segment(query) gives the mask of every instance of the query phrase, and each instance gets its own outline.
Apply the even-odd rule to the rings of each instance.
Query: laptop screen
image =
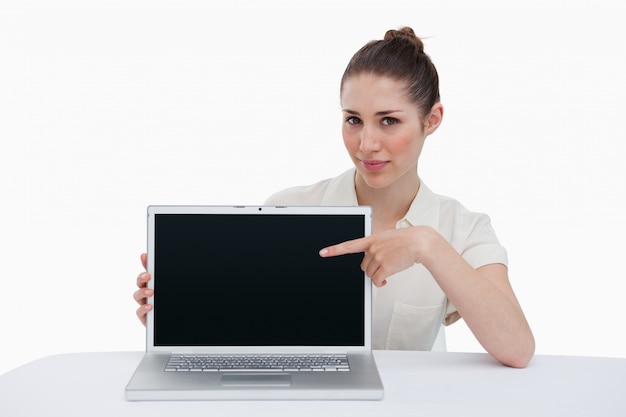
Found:
[[[363,254],[346,255],[334,258],[321,258],[317,252],[325,246],[364,236],[364,214],[218,214],[155,214],[154,249],[154,346],[363,346],[365,337],[365,295],[364,275],[360,268]]]

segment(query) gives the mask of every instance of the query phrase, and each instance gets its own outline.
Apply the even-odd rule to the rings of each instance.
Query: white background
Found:
[[[511,280],[536,335],[538,354],[594,355],[626,357],[626,340],[623,320],[624,261],[625,146],[626,58],[624,47],[626,12],[622,1],[527,1],[519,6],[503,6],[501,1],[252,1],[0,1],[0,373],[42,356],[75,351],[143,350],[144,330],[137,320],[132,295],[140,268],[139,255],[145,248],[145,209],[148,204],[261,204],[269,194],[288,186],[306,184],[336,175],[351,166],[340,137],[339,81],[349,57],[367,41],[381,38],[386,30],[410,24],[421,37],[440,74],[445,123],[427,142],[420,164],[421,177],[435,192],[457,198],[471,210],[489,213],[500,239],[509,251]],[[449,350],[482,351],[462,322],[447,329]],[[189,291],[191,301],[213,296]]]

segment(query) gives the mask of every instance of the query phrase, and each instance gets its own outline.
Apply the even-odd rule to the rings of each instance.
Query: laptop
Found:
[[[338,207],[211,206],[148,206],[148,270],[152,277],[149,284],[156,294],[148,301],[155,306],[147,317],[147,345],[145,354],[125,390],[127,400],[382,400],[384,390],[371,349],[371,281],[359,267],[364,254],[352,254],[331,258],[321,258],[318,251],[327,246],[371,234],[371,208],[362,206]]]

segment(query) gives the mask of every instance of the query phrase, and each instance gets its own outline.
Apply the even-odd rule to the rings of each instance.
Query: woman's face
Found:
[[[360,176],[369,187],[377,189],[385,188],[402,180],[408,180],[408,183],[416,184],[417,176],[417,165],[426,135],[422,116],[417,105],[409,101],[406,95],[404,83],[387,77],[365,73],[353,75],[344,81],[341,98],[343,117],[342,132],[345,146]]]

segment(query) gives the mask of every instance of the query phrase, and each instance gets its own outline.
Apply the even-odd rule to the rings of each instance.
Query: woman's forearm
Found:
[[[489,353],[505,365],[516,367],[525,367],[534,355],[535,344],[533,334],[510,285],[508,278],[507,268],[501,264],[494,264],[475,269],[438,233],[432,229],[422,230],[428,237],[421,236],[420,241],[424,242],[417,248],[417,258],[431,273],[448,298],[452,302],[479,342]]]

